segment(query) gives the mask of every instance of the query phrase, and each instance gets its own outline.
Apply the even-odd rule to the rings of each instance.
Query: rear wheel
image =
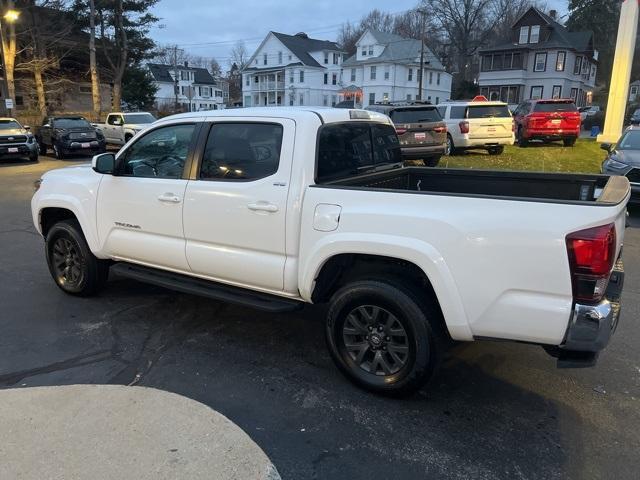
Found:
[[[432,322],[438,322],[439,311],[431,305],[422,304],[410,290],[383,281],[363,280],[345,285],[332,297],[325,330],[327,342],[332,358],[342,373],[359,386],[377,393],[399,396],[411,394],[420,389],[434,374],[442,356],[442,342]]]
[[[523,148],[526,148],[528,145],[528,141],[527,139],[523,137],[522,127],[521,126],[518,130],[518,145]]]
[[[44,143],[40,142],[39,145],[39,151],[41,155],[46,155],[47,151],[47,147]]]
[[[576,138],[574,137],[570,138],[567,138],[563,139],[563,145],[566,147],[572,147],[574,146],[576,142]]]
[[[450,134],[447,134],[447,139],[445,153],[446,156],[453,155],[455,152],[455,146],[452,138]]]
[[[32,162],[37,162],[38,160],[38,152],[37,150],[35,151],[29,155],[29,160]]]
[[[491,155],[498,155],[502,154],[504,150],[504,146],[499,146],[497,147],[493,147],[488,149],[488,153]]]
[[[441,158],[440,156],[435,156],[437,157],[433,157],[425,158],[423,161],[425,166],[430,167],[436,167],[438,164]]]
[[[81,296],[88,296],[94,294],[104,285],[108,278],[109,266],[107,261],[98,259],[92,254],[82,233],[80,226],[76,220],[65,220],[55,224],[48,232],[46,238],[46,254],[48,266],[52,277],[60,289],[69,294]]]
[[[53,146],[53,150],[55,158],[58,159],[64,159],[66,155],[65,154],[64,149],[60,146],[58,142],[54,142]]]

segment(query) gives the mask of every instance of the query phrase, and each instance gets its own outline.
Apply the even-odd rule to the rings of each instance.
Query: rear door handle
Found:
[[[176,204],[181,202],[181,198],[178,196],[172,193],[167,193],[161,194],[158,198],[159,201],[165,203],[172,203]]]
[[[249,209],[253,211],[262,211],[274,213],[278,211],[279,209],[277,205],[271,203],[265,202],[256,202],[254,203],[250,203],[247,205],[248,209]]]

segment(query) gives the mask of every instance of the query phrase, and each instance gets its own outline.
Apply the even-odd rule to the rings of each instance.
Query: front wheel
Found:
[[[41,155],[46,155],[47,151],[47,147],[44,143],[40,142],[38,145],[39,147],[39,151]]]
[[[438,321],[439,311],[428,304],[422,305],[411,291],[382,281],[362,280],[348,284],[333,295],[327,318],[325,333],[329,350],[334,361],[343,374],[359,386],[376,393],[398,396],[408,395],[420,389],[434,374],[442,356],[441,343],[432,323]]]
[[[92,254],[82,233],[81,228],[76,220],[65,220],[55,224],[48,232],[46,238],[46,258],[51,275],[58,287],[68,294],[80,296],[89,296],[99,291],[108,279],[109,265],[107,261],[98,259]]]
[[[29,155],[29,160],[32,162],[38,162],[38,153],[36,150],[35,152]]]
[[[56,159],[64,159],[66,155],[65,156],[64,149],[57,143],[59,142],[54,142],[53,147],[53,149],[54,155]]]

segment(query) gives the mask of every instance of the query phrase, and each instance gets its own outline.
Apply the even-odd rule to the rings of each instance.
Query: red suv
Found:
[[[514,112],[514,119],[517,139],[520,147],[526,147],[530,140],[541,140],[545,142],[562,140],[566,147],[573,146],[580,133],[581,123],[580,114],[573,100],[569,99],[550,99],[548,100],[529,100],[520,104]]]

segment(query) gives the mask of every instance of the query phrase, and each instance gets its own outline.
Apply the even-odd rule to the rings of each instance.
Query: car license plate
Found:
[[[551,120],[551,122],[553,125],[557,125],[561,124],[561,120],[559,119],[555,119]]]
[[[424,132],[417,132],[419,133],[414,133],[414,138],[417,140],[425,140],[426,138],[426,133]]]
[[[90,143],[81,143],[81,148],[90,148]]]
[[[496,132],[496,128],[494,127],[490,127],[489,129],[488,127],[488,132]]]
[[[17,153],[19,152],[19,148],[15,147],[11,147],[9,148],[8,149],[8,153]]]

